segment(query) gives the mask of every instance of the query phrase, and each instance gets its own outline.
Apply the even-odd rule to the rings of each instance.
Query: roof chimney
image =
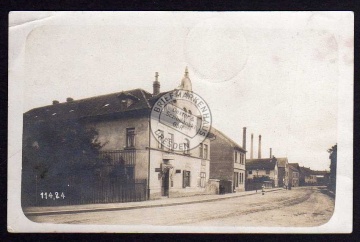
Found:
[[[245,151],[246,149],[246,127],[243,127],[243,142],[242,147]]]
[[[59,104],[59,101],[57,100],[53,100],[52,103],[54,105]]]
[[[253,134],[251,134],[251,148],[250,159],[253,159]]]
[[[272,158],[272,148],[270,148],[270,158]]]
[[[259,140],[258,153],[258,159],[261,159],[261,135],[259,135]]]
[[[159,94],[160,92],[160,82],[158,80],[158,76],[159,76],[158,72],[155,72],[155,81],[153,83],[153,95],[155,96]]]
[[[74,99],[70,97],[69,96],[66,100],[67,102],[71,102],[75,100]]]

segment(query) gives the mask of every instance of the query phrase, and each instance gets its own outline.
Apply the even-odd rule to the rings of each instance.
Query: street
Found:
[[[263,196],[260,191],[256,194],[248,196],[231,198],[217,201],[171,206],[159,207],[113,211],[91,212],[82,213],[34,216],[28,218],[35,222],[74,224],[106,224],[129,225],[160,225],[173,226],[171,225],[198,226],[317,226],[325,223],[331,218],[334,208],[334,199],[322,193],[320,188],[314,187],[302,187],[289,190],[280,190],[267,193]]]

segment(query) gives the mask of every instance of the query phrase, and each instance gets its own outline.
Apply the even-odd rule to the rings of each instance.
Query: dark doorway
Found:
[[[163,172],[162,181],[162,196],[169,196],[169,169],[165,169]]]

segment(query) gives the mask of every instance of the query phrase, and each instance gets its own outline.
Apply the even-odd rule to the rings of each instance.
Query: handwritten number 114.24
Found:
[[[50,192],[49,193],[45,192],[41,192],[40,195],[42,199],[60,199],[60,198],[64,199],[65,197],[64,193],[62,192],[61,192],[60,196],[58,192],[55,192],[54,195]]]

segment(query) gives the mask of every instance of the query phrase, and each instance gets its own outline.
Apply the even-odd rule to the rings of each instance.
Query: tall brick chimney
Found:
[[[253,134],[251,134],[251,146],[250,159],[253,159]]]
[[[272,148],[270,148],[270,158],[272,158]]]
[[[158,80],[158,76],[159,76],[158,72],[155,72],[155,81],[153,83],[153,95],[155,96],[159,94],[160,92],[160,82]]]
[[[242,147],[245,151],[246,149],[246,127],[243,127],[243,142]]]
[[[261,159],[261,135],[259,135],[259,140],[258,153],[258,159]]]

